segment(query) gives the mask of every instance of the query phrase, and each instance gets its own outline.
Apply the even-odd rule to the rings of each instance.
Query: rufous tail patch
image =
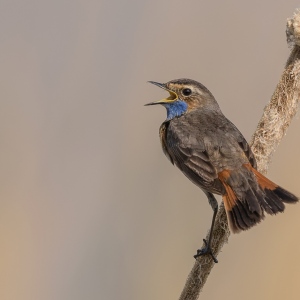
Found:
[[[275,190],[278,186],[263,175],[255,169],[249,164],[244,164],[244,168],[245,167],[252,172],[253,172],[257,179],[257,181],[260,187],[263,189]]]
[[[225,188],[226,192],[226,194],[222,196],[225,207],[225,208],[227,211],[231,211],[234,206],[235,206],[238,199],[237,198],[234,192],[230,186],[226,183],[227,180],[230,176],[230,170],[223,170],[222,172],[218,173],[218,177],[223,184]]]

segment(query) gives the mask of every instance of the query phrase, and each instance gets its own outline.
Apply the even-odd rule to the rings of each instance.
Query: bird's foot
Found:
[[[203,241],[205,243],[205,247],[201,249],[199,249],[198,248],[197,253],[198,254],[194,255],[195,260],[196,259],[200,256],[205,255],[210,255],[215,263],[218,263],[218,261],[212,252],[212,250],[210,246],[204,238]]]

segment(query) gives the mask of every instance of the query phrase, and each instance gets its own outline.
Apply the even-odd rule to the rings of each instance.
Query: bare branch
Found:
[[[268,169],[272,155],[286,132],[291,122],[297,111],[300,93],[300,11],[296,11],[292,19],[288,19],[287,26],[287,40],[292,49],[289,57],[287,61],[285,69],[270,101],[264,109],[263,115],[259,123],[250,143],[252,150],[256,157],[259,171],[265,174]],[[196,261],[187,279],[185,286],[179,299],[182,300],[194,300],[198,299],[200,293],[214,265],[214,263],[210,256],[200,256]],[[226,214],[223,203],[222,203],[218,212],[213,233],[212,246],[213,253],[217,256],[220,252],[224,244],[227,243],[230,234]]]

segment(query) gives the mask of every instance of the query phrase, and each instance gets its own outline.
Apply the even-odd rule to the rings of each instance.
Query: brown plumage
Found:
[[[226,193],[222,195],[230,226],[232,231],[236,233],[242,230],[247,230],[264,219],[264,212],[272,215],[284,211],[285,207],[284,203],[293,203],[298,201],[297,197],[277,185],[264,176],[249,164],[242,165],[242,170],[236,171],[232,171],[224,170],[217,175],[225,187]],[[241,188],[242,183],[244,187]],[[238,172],[235,175],[234,172]]]
[[[224,116],[212,94],[201,83],[188,79],[177,79],[164,84],[153,83],[170,92],[170,97],[147,105],[162,104],[167,108],[167,120],[160,126],[160,137],[163,150],[169,160],[181,170],[188,178],[205,192],[214,211],[214,218],[216,213],[217,203],[212,193],[222,195],[226,210],[231,230],[235,232],[248,229],[264,219],[264,213],[273,214],[284,211],[285,207],[284,203],[297,203],[298,198],[271,181],[257,171],[255,158],[245,139],[238,129]],[[199,255],[210,252],[205,248]]]

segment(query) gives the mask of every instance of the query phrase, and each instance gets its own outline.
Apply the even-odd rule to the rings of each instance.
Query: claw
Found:
[[[207,242],[204,238],[203,241],[205,245],[205,247],[201,249],[199,249],[198,248],[197,253],[198,254],[194,255],[195,260],[196,259],[200,256],[208,254],[209,255],[210,255],[215,263],[218,263],[218,261],[212,252],[210,245],[209,246]]]

